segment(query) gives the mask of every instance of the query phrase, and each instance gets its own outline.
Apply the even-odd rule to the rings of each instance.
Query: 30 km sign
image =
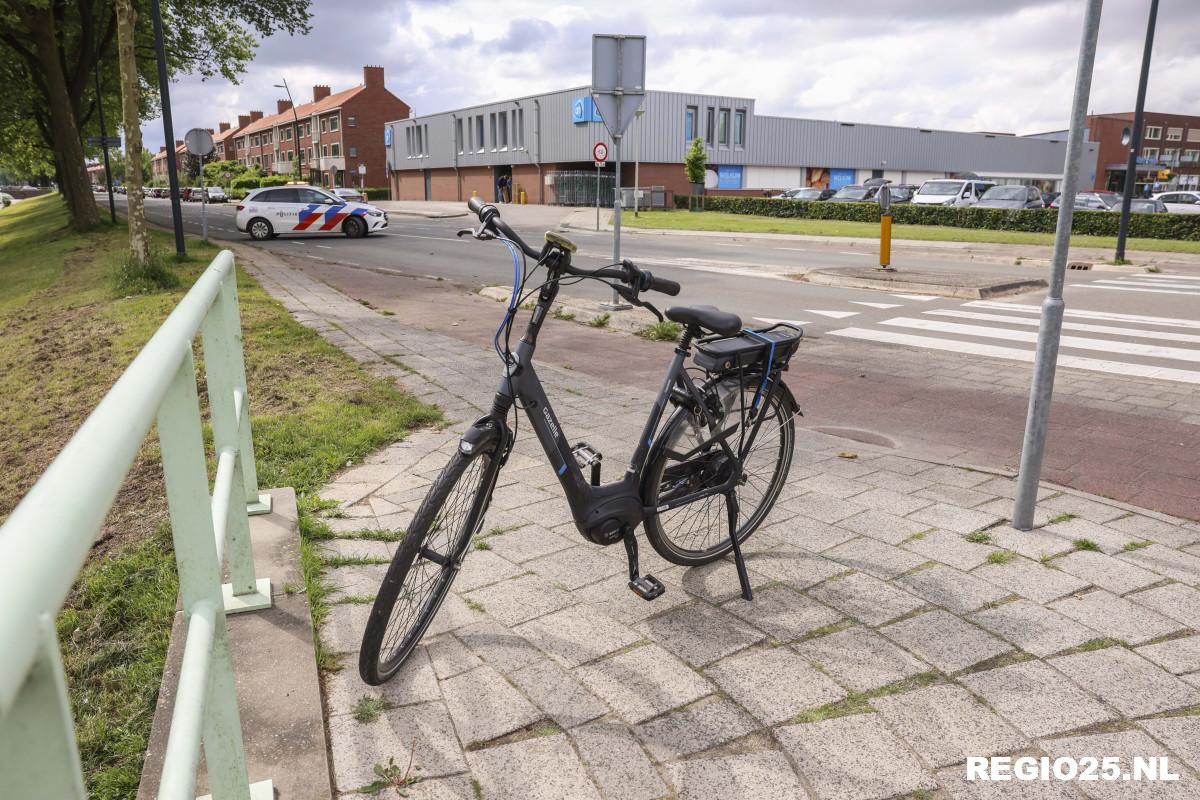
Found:
[[[607,159],[608,153],[608,146],[603,142],[598,142],[594,145],[593,152],[593,161],[604,163]]]

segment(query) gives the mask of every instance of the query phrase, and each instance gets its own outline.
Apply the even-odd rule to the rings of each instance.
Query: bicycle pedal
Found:
[[[665,592],[665,586],[656,578],[652,575],[646,574],[628,582],[630,589],[645,600],[649,601],[655,599],[660,596]]]
[[[572,447],[572,453],[581,469],[591,468],[591,484],[597,487],[600,483],[600,470],[603,457],[601,453],[593,447],[585,442],[580,442]]]

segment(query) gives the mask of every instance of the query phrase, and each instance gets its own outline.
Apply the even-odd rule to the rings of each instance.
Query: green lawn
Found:
[[[103,225],[90,233],[71,233],[61,199],[49,196],[18,203],[0,212],[0,430],[0,458],[6,480],[0,483],[0,523],[15,505],[216,253],[216,249],[190,240],[188,260],[163,259],[180,284],[167,291],[123,297],[115,291],[115,276],[127,246],[124,226]],[[177,586],[155,437],[150,436],[57,623],[89,793],[96,800],[126,800],[135,797],[161,677],[176,599]],[[301,494],[317,489],[339,469],[441,416],[402,392],[389,380],[373,378],[341,351],[295,321],[248,276],[239,273],[239,288],[259,478],[262,487],[293,486]],[[155,248],[168,254],[173,248],[169,235],[152,232]],[[302,526],[309,524],[315,501],[302,497]]]
[[[871,238],[879,238],[879,224],[862,222],[769,217],[721,212],[692,212],[678,211],[641,211],[639,218],[629,214],[622,214],[622,224],[631,227],[658,229],[735,232],[774,233]],[[893,238],[907,240],[950,241],[1049,246],[1053,244],[1054,234],[1011,231],[997,231],[943,226],[893,225]],[[1131,238],[1126,241],[1129,250],[1193,253],[1200,254],[1200,242]],[[1072,247],[1092,247],[1115,249],[1116,237],[1078,235],[1071,238]]]

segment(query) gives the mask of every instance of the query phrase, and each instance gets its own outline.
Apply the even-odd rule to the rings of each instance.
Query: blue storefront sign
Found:
[[[855,169],[831,168],[830,173],[829,188],[835,190],[854,183],[855,179]]]
[[[603,119],[596,108],[593,97],[589,95],[574,98],[572,102],[572,123],[579,124],[591,122],[603,122]]]
[[[741,189],[743,178],[743,167],[740,165],[717,165],[718,184],[716,188],[721,189]]]

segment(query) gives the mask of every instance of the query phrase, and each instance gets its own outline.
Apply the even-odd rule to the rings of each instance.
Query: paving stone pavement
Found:
[[[1200,797],[1200,556],[1200,526],[1046,488],[1039,531],[1022,534],[1005,526],[1011,478],[928,462],[800,429],[792,472],[774,511],[745,549],[756,601],[741,601],[731,563],[684,570],[643,547],[643,566],[668,585],[666,596],[647,604],[624,588],[624,549],[593,547],[576,534],[554,476],[524,423],[484,528],[483,546],[470,552],[458,581],[420,647],[396,678],[381,688],[362,685],[354,668],[369,598],[401,531],[456,446],[458,433],[490,404],[499,364],[485,342],[474,348],[382,315],[264,254],[251,271],[298,319],[372,369],[446,411],[447,427],[420,431],[349,468],[320,493],[342,505],[327,521],[339,537],[325,546],[343,565],[325,571],[340,593],[319,636],[346,668],[323,673],[334,777],[339,798],[364,798],[376,764],[413,762],[419,782],[405,790],[413,798],[797,798],[882,800],[893,797]],[[608,384],[550,364],[538,367],[564,429],[598,447],[608,464],[627,461],[641,421],[625,412],[649,407],[648,391]],[[1169,756],[1176,784],[967,784],[963,759],[973,755]],[[361,723],[352,712],[365,696],[383,702],[378,718]]]

